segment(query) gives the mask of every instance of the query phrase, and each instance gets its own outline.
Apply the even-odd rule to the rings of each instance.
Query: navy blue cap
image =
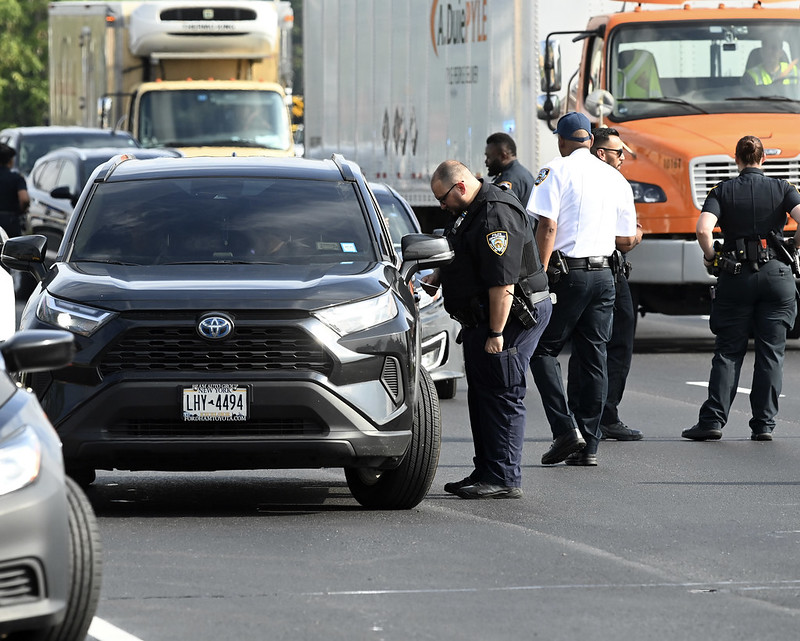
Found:
[[[586,130],[588,135],[592,129],[590,121],[584,114],[576,112],[569,112],[560,118],[554,133],[567,140],[578,142],[584,142],[590,140],[592,136],[580,137],[575,137],[571,134],[580,129]]]

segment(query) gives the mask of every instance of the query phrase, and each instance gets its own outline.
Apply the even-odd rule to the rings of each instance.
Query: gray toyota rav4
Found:
[[[358,166],[337,155],[327,160],[248,158],[172,158],[140,160],[117,157],[97,169],[82,192],[52,267],[45,266],[46,238],[37,235],[8,240],[1,257],[7,267],[31,271],[39,282],[21,317],[22,328],[62,328],[75,333],[78,351],[70,368],[27,375],[24,381],[34,389],[62,439],[67,472],[84,485],[92,482],[97,469],[152,470],[200,470],[343,467],[351,493],[364,507],[392,509],[411,508],[424,499],[436,470],[440,443],[440,415],[435,387],[421,364],[419,320],[411,279],[415,272],[453,259],[446,239],[415,233],[402,238],[402,260],[395,250],[378,205]]]

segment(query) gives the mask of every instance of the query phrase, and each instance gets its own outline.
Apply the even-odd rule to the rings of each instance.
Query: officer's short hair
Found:
[[[5,143],[0,143],[0,165],[5,166],[16,156],[16,151]]]
[[[497,132],[492,134],[487,138],[486,143],[487,145],[492,144],[497,145],[512,156],[516,156],[517,151],[515,142],[511,136],[504,132]]]
[[[598,147],[604,147],[608,142],[610,137],[613,136],[619,137],[619,133],[615,128],[607,127],[599,127],[592,130],[592,134],[594,138],[592,149],[593,153]]]

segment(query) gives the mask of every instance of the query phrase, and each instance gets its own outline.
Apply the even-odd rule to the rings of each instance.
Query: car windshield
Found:
[[[800,56],[800,21],[748,21],[663,23],[656,26],[625,26],[616,30],[609,47],[609,85],[617,103],[610,120],[620,121],[641,118],[710,113],[800,113],[800,87],[797,63]]]
[[[115,146],[126,148],[138,148],[137,142],[128,134],[120,132],[112,134],[109,130],[109,133],[65,133],[22,136],[18,160],[19,171],[24,174],[29,173],[37,159],[53,150],[69,146],[73,147],[92,148],[110,147]]]
[[[281,95],[275,91],[218,90],[197,90],[151,91],[144,93],[141,99],[138,136],[145,147],[185,147],[204,146],[251,147],[280,150],[287,150],[291,144],[291,132],[287,108]]]
[[[278,263],[309,264],[376,261],[375,246],[353,183],[291,179],[204,177],[162,179],[146,182],[136,181],[98,184],[74,232],[72,249],[68,259],[72,262],[91,261],[143,265],[197,263]]]

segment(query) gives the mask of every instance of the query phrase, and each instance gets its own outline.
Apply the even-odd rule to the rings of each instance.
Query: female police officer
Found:
[[[756,136],[745,136],[737,142],[735,157],[740,173],[738,177],[719,183],[709,192],[696,227],[698,241],[703,251],[705,265],[718,271],[718,281],[710,319],[710,329],[717,336],[708,389],[708,398],[699,411],[699,423],[682,431],[683,438],[702,441],[720,439],[736,389],[751,330],[755,341],[755,361],[750,401],[752,412],[750,423],[752,440],[771,441],[782,383],[782,369],[787,329],[794,323],[797,314],[795,280],[788,264],[788,253],[781,245],[787,211],[795,221],[800,220],[800,192],[786,181],[766,177],[761,169],[764,153],[761,141]],[[712,232],[717,224],[723,232],[724,241],[720,253],[715,253]],[[800,237],[799,230],[794,236],[796,244]]]

